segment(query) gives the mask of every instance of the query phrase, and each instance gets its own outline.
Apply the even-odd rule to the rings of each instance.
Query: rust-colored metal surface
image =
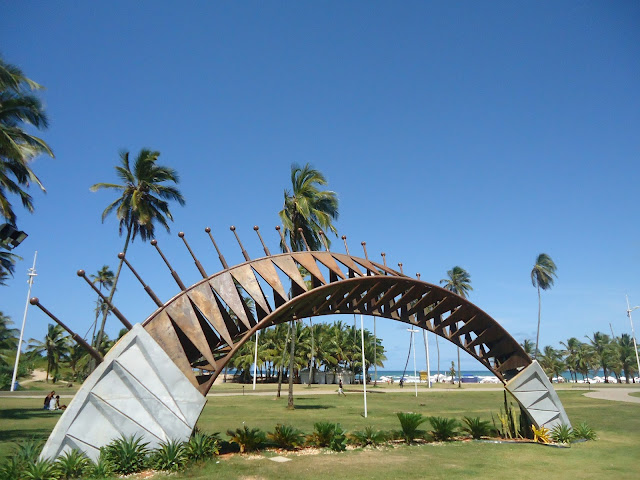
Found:
[[[438,286],[416,279],[366,258],[326,251],[307,251],[268,255],[230,268],[219,253],[224,269],[187,288],[182,286],[177,275],[170,269],[182,291],[160,307],[142,323],[144,327],[163,348],[192,383],[205,395],[218,375],[241,345],[257,331],[292,319],[335,314],[360,314],[384,317],[426,329],[454,343],[478,360],[504,383],[532,361],[521,346],[489,315],[468,301]],[[303,267],[309,274],[311,282],[306,283],[297,267]],[[247,304],[249,298],[255,306],[254,312]],[[241,245],[244,257],[249,258]]]

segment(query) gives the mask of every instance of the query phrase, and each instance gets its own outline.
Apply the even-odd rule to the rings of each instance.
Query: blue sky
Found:
[[[384,251],[390,264],[402,262],[406,273],[420,272],[423,280],[437,284],[455,264],[470,271],[473,289],[470,299],[500,322],[518,340],[536,337],[537,295],[529,277],[537,253],[548,252],[559,267],[555,288],[543,294],[541,345],[612,329],[618,334],[631,331],[625,313],[625,294],[640,305],[640,224],[637,219],[640,140],[640,8],[636,2],[457,2],[339,2],[11,2],[3,7],[0,50],[5,59],[48,88],[42,94],[52,126],[42,135],[56,153],[56,159],[39,158],[33,166],[48,189],[46,196],[34,190],[36,213],[18,212],[19,225],[30,237],[15,251],[24,257],[8,287],[0,288],[0,310],[20,324],[27,292],[26,272],[38,250],[38,274],[32,294],[83,336],[91,323],[94,295],[74,273],[80,268],[93,273],[106,263],[114,267],[124,239],[118,236],[116,218],[100,223],[101,210],[115,197],[109,192],[89,193],[92,183],[113,181],[119,150],[159,149],[161,162],[178,169],[187,206],[175,206],[172,233],[159,232],[157,241],[187,284],[200,278],[177,234],[181,229],[209,273],[220,267],[203,227],[210,225],[229,263],[239,263],[242,255],[228,227],[234,224],[252,258],[262,252],[251,226],[258,224],[274,252],[278,248],[275,230],[291,163],[310,163],[323,172],[340,199],[339,232],[348,236],[352,254],[365,239],[371,258]],[[152,247],[136,240],[128,257],[162,299],[172,297],[178,290]],[[124,272],[115,304],[133,322],[142,321],[155,309],[129,273]],[[378,332],[388,350],[387,369],[403,369],[410,337],[403,324],[379,319]],[[36,309],[30,309],[25,337],[43,337],[48,319]],[[443,366],[455,358],[455,348],[443,347]],[[466,356],[462,368],[475,369],[480,364]],[[109,333],[116,333],[120,325],[110,319]]]

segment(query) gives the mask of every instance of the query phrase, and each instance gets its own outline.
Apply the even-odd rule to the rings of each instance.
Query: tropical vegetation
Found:
[[[549,290],[554,284],[554,277],[557,277],[556,272],[557,267],[549,255],[545,253],[541,253],[537,257],[533,268],[531,272],[531,279],[533,286],[537,288],[539,309],[538,310],[538,318],[534,358],[536,358],[538,353],[541,313],[541,290]]]

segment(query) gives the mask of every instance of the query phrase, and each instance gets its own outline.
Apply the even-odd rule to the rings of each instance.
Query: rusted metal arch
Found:
[[[440,287],[409,277],[386,266],[363,258],[326,251],[321,251],[284,253],[251,260],[209,276],[182,291],[160,307],[143,323],[144,327],[169,355],[180,369],[204,395],[208,392],[217,376],[240,347],[257,331],[292,319],[334,314],[362,314],[388,318],[426,329],[459,346],[489,369],[504,383],[532,361],[520,345],[490,316],[467,300]],[[311,285],[307,285],[297,269],[299,265],[310,273]],[[255,304],[255,316],[244,299],[249,297]],[[265,295],[262,285],[272,289],[272,295]],[[194,369],[207,370],[210,374],[198,375]]]

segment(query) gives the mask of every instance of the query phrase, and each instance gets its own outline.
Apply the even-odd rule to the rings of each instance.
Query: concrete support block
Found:
[[[206,401],[165,352],[138,323],[109,351],[104,360],[86,380],[56,425],[42,451],[41,457],[54,459],[71,449],[82,450],[92,461],[98,458],[100,448],[123,435],[138,435],[153,448],[168,440],[188,440]]]
[[[569,419],[555,390],[538,362],[534,360],[531,365],[526,367],[507,383],[505,387],[514,397],[528,414],[538,428],[543,426],[552,430],[556,425],[563,424],[571,426]]]

